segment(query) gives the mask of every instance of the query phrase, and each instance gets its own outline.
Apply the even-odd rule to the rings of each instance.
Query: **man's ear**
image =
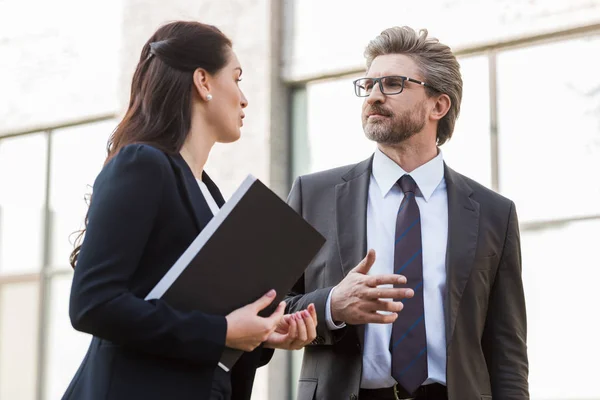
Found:
[[[442,95],[437,96],[436,101],[430,115],[431,118],[438,121],[442,119],[448,112],[451,106],[451,100],[448,95],[444,94],[440,94]]]

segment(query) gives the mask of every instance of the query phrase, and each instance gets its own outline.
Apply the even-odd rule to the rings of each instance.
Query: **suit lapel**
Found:
[[[205,227],[208,222],[212,219],[213,215],[207,203],[191,170],[183,158],[179,153],[175,155],[171,155],[171,157],[174,162],[176,172],[179,174],[186,196],[187,201],[197,226],[199,232]],[[214,193],[204,178],[209,176],[203,173],[203,180],[213,195],[214,197]],[[222,197],[218,192],[220,200],[215,197],[216,202],[222,201]],[[212,186],[216,187],[209,177],[208,180]]]
[[[470,198],[472,190],[464,178],[445,165],[445,178],[447,186],[448,202],[448,240],[446,256],[447,282],[447,292],[445,308],[446,330],[446,340],[448,346],[451,342],[455,327],[460,302],[473,267],[477,243],[479,227],[479,203]]]
[[[368,191],[373,156],[357,165],[342,178],[344,182],[335,186],[336,202],[336,223],[339,254],[341,259],[342,271],[344,277],[365,257],[367,250],[366,228]],[[357,326],[359,340],[362,346],[364,342],[364,325]]]

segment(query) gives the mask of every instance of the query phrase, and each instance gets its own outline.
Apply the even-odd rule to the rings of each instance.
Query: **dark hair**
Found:
[[[151,145],[169,154],[177,154],[185,142],[191,126],[191,105],[193,86],[193,73],[198,68],[202,68],[211,74],[215,74],[227,64],[232,43],[218,28],[197,22],[177,21],[161,26],[150,38],[143,47],[139,61],[133,76],[129,105],[127,111],[108,141],[105,165],[124,147],[134,143]],[[75,241],[75,247],[70,256],[70,264],[74,268],[78,257],[85,229],[83,228]],[[84,227],[87,227],[88,215],[86,215]]]

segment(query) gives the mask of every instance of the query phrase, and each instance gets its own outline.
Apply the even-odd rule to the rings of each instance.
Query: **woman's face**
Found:
[[[222,143],[227,143],[235,141],[239,139],[241,135],[240,129],[243,124],[243,119],[245,115],[243,110],[249,103],[238,85],[241,79],[242,69],[234,50],[230,50],[227,64],[221,70],[211,77],[210,92],[212,98],[208,103],[208,118],[209,122],[215,129],[216,141]]]

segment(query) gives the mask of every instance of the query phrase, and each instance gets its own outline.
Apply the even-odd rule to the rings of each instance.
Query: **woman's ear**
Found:
[[[199,68],[194,71],[193,78],[193,82],[197,92],[200,98],[204,101],[209,101],[212,99],[212,95],[210,91],[211,85],[211,77],[209,73],[205,70],[201,68]]]

